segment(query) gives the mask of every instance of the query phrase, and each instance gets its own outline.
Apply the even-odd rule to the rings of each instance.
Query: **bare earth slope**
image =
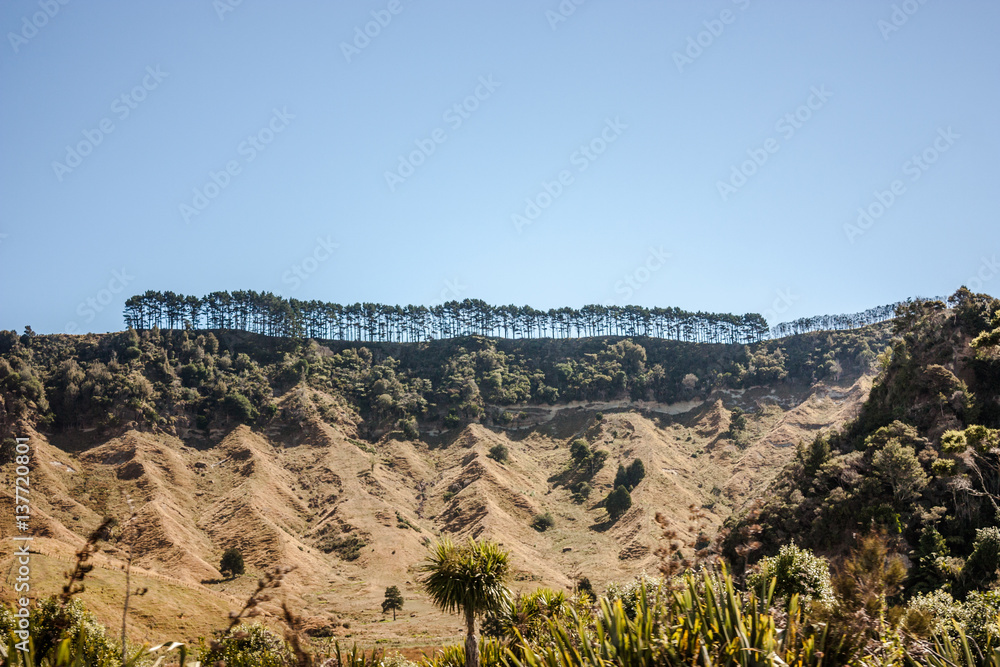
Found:
[[[426,553],[426,543],[439,537],[490,537],[511,550],[518,586],[570,588],[577,577],[587,576],[596,587],[657,569],[657,511],[669,517],[682,535],[695,536],[688,507],[703,507],[713,528],[758,495],[794,452],[794,445],[851,419],[868,394],[871,379],[861,376],[836,383],[715,393],[707,401],[673,405],[621,402],[525,409],[527,426],[502,430],[475,423],[416,441],[385,438],[374,444],[360,439],[351,416],[327,424],[313,408],[304,423],[272,427],[261,433],[242,425],[216,435],[215,442],[134,431],[69,453],[40,433],[32,433],[33,551],[33,593],[56,593],[75,552],[104,515],[126,520],[130,498],[139,532],[135,543],[134,582],[150,591],[132,600],[131,633],[138,639],[191,639],[221,625],[227,610],[237,608],[256,583],[255,575],[276,563],[294,566],[283,594],[315,626],[362,641],[387,637],[401,645],[434,645],[460,634],[459,619],[434,612],[416,585],[414,568]],[[102,544],[83,599],[106,624],[119,624],[126,544],[114,539]],[[637,458],[644,462],[646,477],[632,493],[633,507],[616,522],[609,522],[602,504],[619,466]],[[610,455],[593,477],[572,465],[568,444],[577,437]],[[233,545],[245,554],[249,575],[225,582],[217,569],[222,551]],[[396,623],[381,623],[380,603],[386,586],[398,585],[407,601]],[[740,449],[727,434],[732,407],[747,410],[750,444]],[[12,542],[4,538],[0,558],[6,575],[0,592],[7,601],[14,596]],[[333,399],[299,387],[280,399],[309,405]],[[587,479],[594,489],[586,501],[575,502],[569,485]],[[555,525],[543,533],[530,527],[533,515],[550,511]],[[508,447],[510,458],[502,464],[487,455],[497,443]],[[8,539],[14,527],[0,521],[1,536]],[[264,606],[269,615],[278,613],[277,602]]]

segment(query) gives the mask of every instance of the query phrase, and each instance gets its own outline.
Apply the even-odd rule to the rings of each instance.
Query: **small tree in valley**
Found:
[[[220,571],[225,575],[232,577],[244,574],[245,570],[243,557],[240,551],[233,547],[229,547],[223,554],[220,565]]]
[[[391,586],[386,589],[384,599],[382,603],[382,609],[383,615],[390,610],[393,612],[393,620],[396,621],[396,610],[402,610],[405,601],[397,586]]]

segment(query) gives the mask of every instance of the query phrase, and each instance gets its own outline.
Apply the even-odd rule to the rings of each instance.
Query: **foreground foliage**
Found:
[[[418,569],[422,574],[421,583],[436,606],[447,612],[461,612],[465,616],[467,636],[465,646],[466,667],[479,667],[479,644],[476,634],[476,619],[487,612],[498,608],[510,596],[505,584],[510,572],[509,554],[494,542],[469,540],[466,544],[457,545],[445,538],[432,548],[431,553]]]

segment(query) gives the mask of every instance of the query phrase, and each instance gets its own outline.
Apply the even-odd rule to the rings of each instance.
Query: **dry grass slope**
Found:
[[[41,590],[55,592],[70,557],[105,514],[125,519],[129,495],[137,508],[136,578],[151,592],[133,601],[132,634],[141,639],[191,639],[217,626],[221,616],[254,587],[254,574],[277,562],[295,567],[284,590],[291,604],[318,626],[348,619],[352,628],[338,627],[337,633],[363,640],[388,637],[402,645],[433,645],[460,633],[459,619],[434,612],[417,587],[413,569],[426,553],[425,542],[444,535],[494,538],[511,551],[519,587],[570,587],[576,577],[585,576],[598,586],[656,569],[657,511],[669,517],[682,536],[693,538],[698,527],[687,518],[691,504],[703,508],[714,528],[758,494],[794,452],[794,444],[851,418],[868,393],[871,381],[865,377],[807,387],[756,388],[740,392],[717,392],[708,401],[672,406],[645,403],[579,404],[534,410],[528,427],[500,429],[474,423],[418,442],[388,436],[373,444],[359,439],[356,416],[342,408],[335,426],[319,419],[315,411],[291,424],[277,424],[260,433],[241,425],[218,435],[214,443],[135,431],[74,453],[57,448],[43,434],[29,433],[35,449],[33,490],[37,511],[33,518],[37,549],[35,580]],[[107,623],[116,624],[123,582],[124,545],[113,541],[103,545],[83,600]],[[601,503],[611,488],[618,465],[643,460],[647,476],[633,492],[633,508],[612,524]],[[572,466],[568,442],[581,437],[610,456],[590,481],[594,491],[585,502],[575,503],[570,483],[588,477]],[[234,545],[244,553],[250,575],[225,582],[217,567],[223,550]],[[379,605],[386,586],[399,585],[408,602],[397,623],[383,623]],[[748,409],[749,445],[741,449],[727,436],[733,407]],[[299,387],[279,399],[302,406],[318,402],[339,406],[337,398]],[[542,533],[530,527],[533,515],[551,512],[555,525]],[[6,573],[12,570],[11,540],[3,540],[0,559]],[[510,458],[502,464],[487,455],[497,443],[508,447]],[[0,590],[5,600],[14,596],[9,575]],[[2,521],[0,537],[12,529]]]

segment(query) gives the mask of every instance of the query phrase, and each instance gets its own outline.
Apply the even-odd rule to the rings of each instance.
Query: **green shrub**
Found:
[[[425,656],[418,664],[422,667],[465,667],[465,645],[452,645],[441,648],[432,656]],[[479,647],[480,667],[500,667],[507,664],[504,660],[504,647],[497,638],[479,636]]]
[[[946,459],[940,458],[935,460],[931,465],[931,470],[934,476],[949,476],[954,473],[956,462],[951,459]]]
[[[922,638],[926,638],[948,632],[952,630],[951,620],[962,621],[964,614],[962,605],[954,600],[950,593],[942,590],[937,590],[916,595],[907,603],[902,620],[902,628],[910,634]]]
[[[962,453],[967,447],[967,441],[964,431],[956,430],[948,430],[943,433],[940,439],[941,451],[947,453]]]
[[[996,580],[998,567],[1000,567],[1000,531],[997,527],[977,528],[973,550],[961,571],[959,579],[960,589],[966,591],[984,588]]]
[[[55,664],[52,654],[62,639],[69,639],[72,647],[81,646],[82,652],[73,651],[74,656],[83,659],[86,665],[94,667],[121,667],[121,649],[119,644],[107,635],[105,629],[78,599],[73,599],[63,607],[57,597],[39,599],[29,611],[29,625],[36,658],[50,656],[51,664]],[[18,630],[18,621],[12,608],[0,605],[0,634],[6,639],[12,631]]]
[[[540,532],[543,532],[554,525],[554,518],[549,511],[544,513],[537,514],[532,518],[531,527]]]
[[[404,436],[412,440],[418,439],[420,434],[417,420],[411,416],[409,417],[398,420],[397,426],[402,432]]]
[[[202,364],[191,363],[181,367],[180,374],[183,386],[192,388],[196,388],[205,382],[209,376],[209,370]]]
[[[493,459],[501,463],[506,463],[509,458],[509,450],[507,446],[502,443],[497,443],[490,448],[488,454],[489,458]]]
[[[968,445],[974,448],[979,454],[984,454],[989,452],[1000,445],[1000,431],[988,428],[982,425],[971,425],[965,429],[965,437]]]
[[[745,433],[747,427],[747,423],[745,413],[740,407],[734,407],[730,416],[730,426],[727,435],[739,444],[747,439]]]
[[[224,397],[222,404],[222,408],[227,414],[241,422],[248,424],[253,422],[258,418],[258,413],[247,397],[238,392],[231,392]]]
[[[588,443],[585,439],[577,438],[572,441],[570,445],[570,453],[572,460],[578,464],[586,460],[591,455],[591,451]]]
[[[544,636],[547,629],[547,622],[564,616],[571,609],[571,604],[564,592],[545,588],[540,588],[534,591],[509,597],[502,602],[499,608],[488,611],[485,615],[482,627],[482,632],[484,636],[502,639],[515,637],[515,629],[528,641],[535,642]]]
[[[317,547],[326,553],[335,553],[341,558],[346,561],[352,561],[357,559],[360,555],[361,549],[365,547],[367,543],[359,536],[354,534],[347,534],[345,535],[336,536],[326,535],[317,542]]]
[[[910,575],[912,590],[916,592],[935,591],[944,587],[956,578],[950,563],[950,551],[945,539],[933,525],[928,524],[923,527],[916,548],[910,553],[915,566]]]
[[[16,441],[12,438],[4,438],[0,443],[0,465],[4,465],[15,460],[16,454]]]
[[[299,359],[292,363],[287,363],[280,367],[274,378],[276,383],[284,385],[295,385],[307,378],[309,373],[310,367],[308,362],[304,359]]]
[[[19,343],[19,337],[15,330],[0,330],[0,354],[7,354],[12,348]]]
[[[985,646],[988,641],[992,640],[994,646],[1000,636],[1000,625],[998,625],[998,616],[1000,616],[1000,591],[992,590],[990,591],[975,591],[969,594],[962,606],[961,618],[964,622],[965,629],[969,636],[981,646]]]
[[[662,592],[664,587],[663,579],[655,579],[643,573],[631,581],[624,584],[613,582],[609,584],[605,596],[609,603],[619,602],[622,606],[624,612],[629,619],[634,619],[642,597],[644,596],[649,603],[653,603]]]
[[[260,624],[256,623],[248,626],[244,625],[236,627],[211,645],[202,645],[200,652],[200,660],[202,665],[214,665],[221,661],[228,667],[283,667],[288,664],[294,664],[294,659],[284,640]]]
[[[641,481],[645,476],[645,470],[644,465],[641,459],[635,458],[626,471],[626,477],[629,490],[634,489]]]
[[[572,497],[575,503],[582,503],[588,499],[592,491],[592,486],[584,480],[573,485],[572,489]]]
[[[605,506],[611,520],[615,521],[623,515],[631,508],[632,504],[631,496],[628,491],[624,486],[618,486],[614,491],[610,492],[605,501]]]
[[[418,526],[414,524],[403,516],[399,511],[396,511],[397,524],[397,528],[404,529],[411,529],[417,532],[422,532],[422,529]]]
[[[793,543],[782,546],[776,556],[763,558],[755,570],[747,576],[747,589],[759,592],[763,586],[767,586],[772,578],[776,579],[774,596],[786,599],[797,593],[803,600],[815,600],[830,601],[833,597],[829,565],[826,559],[814,555],[811,551],[799,547]]]
[[[587,468],[588,474],[593,475],[601,469],[610,454],[607,450],[601,449],[596,449],[591,451],[590,455],[584,462]]]

